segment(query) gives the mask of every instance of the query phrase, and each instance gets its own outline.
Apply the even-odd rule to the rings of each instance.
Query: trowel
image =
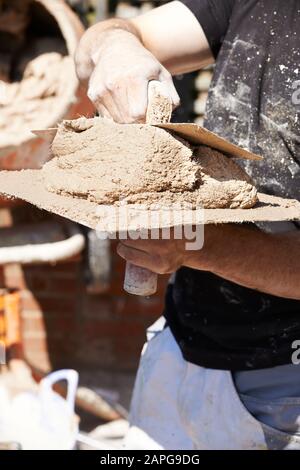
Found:
[[[107,218],[107,214],[101,211],[101,206],[88,200],[50,192],[46,189],[41,170],[23,170],[21,171],[0,171],[0,193],[10,197],[22,199],[38,207],[49,211],[94,229],[98,229],[103,225],[109,233],[115,231],[115,221]],[[193,145],[205,145],[220,151],[227,156],[260,161],[261,157],[233,144],[217,135],[193,123],[170,123],[172,108],[168,95],[162,84],[156,81],[150,81],[148,91],[148,107],[146,119],[147,124],[158,126],[180,137]],[[258,204],[252,209],[217,209],[193,210],[193,224],[224,223],[234,223],[268,221],[300,220],[300,205],[299,201],[280,198],[258,193]],[[157,275],[145,269],[127,263],[124,285],[124,289],[131,294],[148,296],[154,294],[157,288]],[[137,211],[132,215],[130,222],[130,230],[140,231],[145,224],[145,216]],[[182,224],[182,220],[175,217],[161,221],[147,229],[159,229],[176,226]],[[37,130],[33,131],[37,136],[50,142],[54,140],[58,129]],[[128,225],[122,226],[118,224],[118,231],[128,230]]]

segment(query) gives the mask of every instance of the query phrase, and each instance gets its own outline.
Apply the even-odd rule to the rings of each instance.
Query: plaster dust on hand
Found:
[[[53,158],[43,166],[42,172],[44,183],[48,191],[77,198],[81,198],[100,204],[118,204],[122,201],[134,204],[142,203],[149,206],[154,203],[167,204],[175,203],[186,204],[193,208],[249,208],[254,206],[257,201],[257,192],[244,171],[230,158],[217,151],[205,146],[193,147],[182,139],[175,136],[168,131],[154,126],[141,124],[118,124],[104,118],[82,118],[72,121],[64,121],[60,124],[52,146]]]

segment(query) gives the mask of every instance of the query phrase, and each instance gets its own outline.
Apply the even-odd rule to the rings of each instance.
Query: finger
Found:
[[[165,68],[163,68],[160,74],[160,81],[162,81],[162,83],[165,83],[174,109],[180,105],[180,98],[175,87],[172,76],[171,75]]]
[[[112,117],[104,105],[100,103],[99,102],[96,106],[96,108],[98,112],[100,117],[104,117],[111,120],[113,119]]]
[[[147,109],[147,88],[148,82],[145,80],[137,84],[136,82],[121,87],[117,87],[110,92],[100,86],[97,88],[93,82],[91,82],[88,91],[88,95],[90,99],[94,104],[97,110],[102,116],[110,118],[119,123],[144,123]]]
[[[148,269],[153,272],[159,273],[160,271],[159,267],[159,263],[155,261],[154,257],[152,257],[148,254],[142,251],[130,248],[120,243],[117,248],[117,252],[122,258],[131,263],[137,266]]]
[[[106,90],[102,93],[100,100],[101,103],[106,109],[115,122],[119,123],[123,121],[122,119],[122,115],[120,112],[119,108],[116,103],[110,91]]]
[[[102,96],[95,100],[94,101],[95,106],[100,115],[103,117],[109,118],[115,122],[122,122],[122,118],[120,117],[120,113],[118,108],[116,106],[114,101],[111,97],[108,92],[104,92]]]
[[[116,87],[113,92],[115,102],[117,102],[119,107],[122,111],[123,117],[123,122],[130,123],[144,123],[147,110],[147,90],[148,84],[147,80],[143,79],[128,79],[124,81],[124,82],[122,87]]]
[[[77,76],[81,83],[85,86],[89,85],[88,84],[89,79],[93,72],[94,68],[93,62],[92,61],[82,45],[82,42],[80,42],[76,52],[75,55],[74,59],[76,68],[76,72]]]
[[[89,81],[88,87],[87,94],[90,100],[94,103],[96,107],[103,102],[102,101],[102,94],[104,93],[105,89],[104,85],[99,81],[95,73],[96,71],[95,69]]]
[[[97,110],[102,113],[106,117],[110,117],[116,122],[122,122],[122,118],[120,115],[120,111],[110,91],[106,85],[99,80],[99,75],[97,69],[95,69],[91,77],[87,94],[89,98],[94,104]]]
[[[136,240],[128,238],[125,240],[121,240],[121,244],[129,248],[134,249],[148,253],[150,252],[148,251],[152,251],[161,244],[160,240],[139,239]]]
[[[113,117],[109,110],[106,107],[103,102],[103,96],[104,92],[100,86],[96,89],[97,88],[93,85],[92,87],[90,84],[88,89],[87,94],[89,98],[94,105],[98,112],[100,116],[105,117],[111,119],[113,119]]]

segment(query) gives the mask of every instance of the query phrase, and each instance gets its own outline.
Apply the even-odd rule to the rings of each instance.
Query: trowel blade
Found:
[[[229,157],[232,157],[258,161],[263,159],[262,157],[242,147],[238,146],[205,128],[194,123],[169,123],[165,124],[156,124],[156,126],[173,132],[180,137],[195,145],[205,145],[215,149],[223,153]]]
[[[31,130],[32,133],[38,137],[43,139],[45,141],[51,145],[57,133],[58,129],[56,128],[47,128],[49,129],[35,130]]]
[[[156,126],[170,131],[174,133],[195,145],[206,145],[220,151],[230,157],[261,161],[262,157],[244,148],[242,148],[204,128],[194,123],[168,123],[166,124],[155,124]],[[50,129],[32,130],[31,132],[44,140],[50,144],[52,144],[58,130],[57,128],[48,128]]]

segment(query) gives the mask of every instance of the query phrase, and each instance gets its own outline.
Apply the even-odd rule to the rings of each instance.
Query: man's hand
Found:
[[[88,88],[88,95],[95,105],[101,116],[111,118],[120,123],[144,122],[147,109],[147,88],[150,80],[158,80],[164,83],[164,88],[169,96],[174,108],[179,105],[179,98],[173,83],[171,73],[182,73],[198,69],[214,61],[207,41],[201,26],[189,9],[179,2],[175,1],[153,10],[130,21],[119,19],[112,19],[99,23],[88,29],[82,38],[78,47],[75,58],[77,74],[80,80]]]
[[[222,225],[206,225],[204,233],[204,247],[200,250],[186,250],[187,240],[124,240],[118,246],[118,252],[120,256],[136,265],[146,268],[159,274],[172,273],[182,266],[205,271],[209,271],[226,279],[246,287],[277,296],[300,300],[300,269],[299,265],[300,249],[300,235],[297,231],[274,235],[265,233],[257,229],[228,224]]]
[[[133,264],[147,269],[158,274],[168,274],[174,272],[186,263],[186,259],[185,240],[137,240],[136,241],[128,239],[120,242],[117,248],[117,251],[120,256]]]
[[[211,268],[210,260],[212,256],[215,237],[220,231],[216,230],[215,226],[207,226],[205,229],[205,245],[203,249],[198,251],[188,249],[194,241],[190,238],[186,238],[178,239],[174,237],[174,229],[170,229],[170,239],[141,239],[133,240],[131,239],[121,240],[116,250],[120,256],[131,263],[147,269],[158,274],[168,274],[174,272],[182,266],[187,266],[194,267],[196,263],[196,269],[207,270]],[[195,232],[195,242],[197,236]]]
[[[94,68],[89,80],[88,89],[88,96],[95,105],[101,116],[111,118],[116,122],[123,123],[144,122],[147,109],[148,89],[149,80],[158,80],[164,84],[174,108],[178,106],[180,101],[173,82],[171,75],[141,43],[134,34],[118,29],[105,32],[100,47],[91,55]],[[78,70],[79,77],[83,78],[80,64]]]

